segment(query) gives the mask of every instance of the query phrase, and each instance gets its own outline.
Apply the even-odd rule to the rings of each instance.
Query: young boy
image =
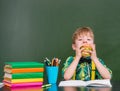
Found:
[[[86,80],[102,79],[111,79],[112,71],[104,64],[103,60],[97,57],[96,48],[95,49],[94,39],[94,35],[92,29],[89,27],[81,27],[83,28],[78,28],[74,33],[72,38],[73,42],[72,44],[72,48],[75,52],[75,56],[73,58],[72,56],[68,57],[65,63],[64,62],[64,67],[62,69],[62,74],[65,80],[68,80],[72,79],[77,80],[83,80],[88,81]],[[91,48],[91,50],[84,50],[86,49],[82,46],[90,46]],[[90,54],[88,57],[84,57],[83,54],[85,55]],[[95,66],[95,68],[93,67],[92,69],[92,66]]]

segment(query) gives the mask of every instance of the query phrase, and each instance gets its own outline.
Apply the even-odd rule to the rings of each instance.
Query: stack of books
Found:
[[[3,81],[4,85],[11,87],[15,87],[26,86],[42,86],[43,82],[44,66],[44,64],[39,62],[6,62],[4,68],[4,79]]]

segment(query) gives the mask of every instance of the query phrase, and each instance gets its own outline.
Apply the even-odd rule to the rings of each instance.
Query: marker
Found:
[[[44,84],[46,85],[42,85],[42,88],[50,87],[52,84]]]
[[[46,66],[51,66],[51,61],[46,57],[45,59],[47,59],[43,61],[48,65]]]
[[[59,58],[59,65],[61,61]]]

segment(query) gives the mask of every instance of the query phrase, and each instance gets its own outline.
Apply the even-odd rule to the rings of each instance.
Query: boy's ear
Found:
[[[75,44],[72,44],[72,49],[75,50],[76,48]]]

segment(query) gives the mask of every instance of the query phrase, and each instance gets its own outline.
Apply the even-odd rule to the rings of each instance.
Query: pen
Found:
[[[42,85],[42,88],[50,87],[52,84],[44,84],[46,85]]]

